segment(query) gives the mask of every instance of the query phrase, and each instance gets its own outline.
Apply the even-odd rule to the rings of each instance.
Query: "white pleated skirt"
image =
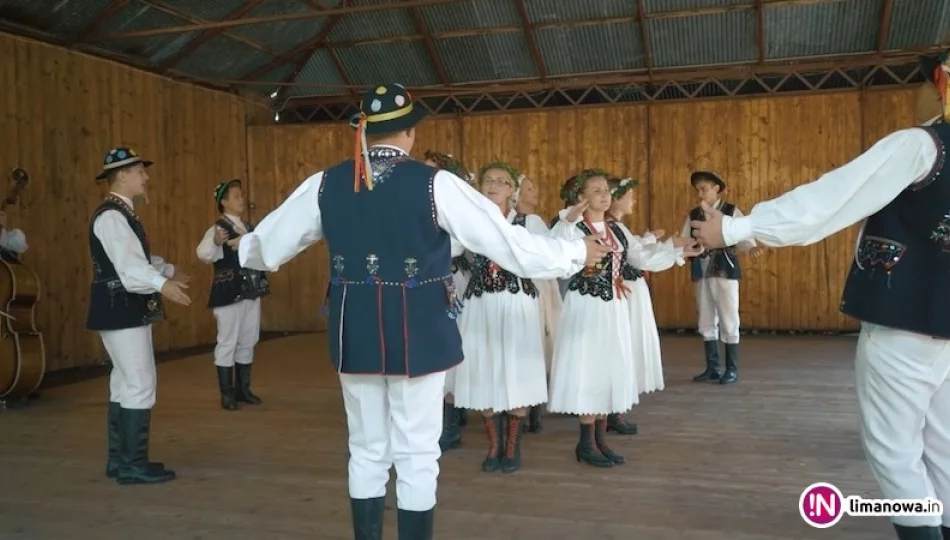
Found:
[[[549,412],[579,415],[602,415],[628,412],[638,401],[638,385],[635,366],[629,302],[627,298],[615,298],[610,301],[568,290],[565,296],[556,341],[551,376],[550,398],[547,407]]]
[[[541,313],[538,299],[521,292],[514,294],[506,292],[486,293],[466,300],[459,322],[465,360],[455,368],[453,393],[456,407],[482,411],[508,411],[541,404],[547,402],[547,385],[542,334],[539,330]]]
[[[660,340],[656,323],[648,284],[643,278],[633,281],[624,281],[631,291],[628,297],[634,354],[634,361],[638,394],[642,394],[664,390],[664,382]]]

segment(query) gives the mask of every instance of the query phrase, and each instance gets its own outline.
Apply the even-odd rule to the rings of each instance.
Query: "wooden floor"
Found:
[[[748,337],[743,344],[741,383],[725,387],[687,382],[700,366],[701,345],[697,337],[664,337],[667,390],[644,397],[635,413],[642,432],[633,438],[612,437],[612,447],[627,456],[627,465],[604,471],[577,464],[572,454],[578,428],[571,417],[546,417],[545,432],[525,438],[523,470],[511,476],[482,474],[478,468],[486,447],[481,430],[467,427],[463,448],[443,456],[435,537],[442,540],[615,539],[667,540],[890,539],[894,536],[885,518],[845,518],[831,530],[810,529],[800,518],[796,504],[803,488],[814,481],[834,482],[844,494],[878,495],[858,440],[852,361],[854,339],[843,337]],[[179,473],[179,480],[159,486],[120,486],[104,477],[106,379],[92,380],[49,390],[29,409],[0,411],[0,538],[6,540],[351,539],[346,481],[346,437],[337,380],[327,362],[324,335],[303,335],[261,343],[257,355],[255,390],[265,404],[231,413],[218,408],[213,368],[209,354],[160,364],[159,402],[153,422],[153,458],[165,462]],[[394,510],[388,517],[386,538],[395,538]]]

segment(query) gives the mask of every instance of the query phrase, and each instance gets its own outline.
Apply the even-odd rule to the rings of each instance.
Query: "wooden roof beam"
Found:
[[[82,43],[86,41],[90,36],[94,35],[103,24],[113,17],[129,3],[129,0],[112,0],[112,2],[107,6],[92,20],[83,27],[80,31],[76,33],[72,41],[73,44]]]
[[[429,29],[419,7],[412,7],[409,10],[415,26],[416,32],[422,36],[431,61],[436,72],[443,85],[448,86],[452,84],[446,68],[437,50],[432,34]]]
[[[765,49],[765,15],[764,11],[763,0],[756,0],[756,25],[757,29],[756,34],[758,63],[763,64],[766,58]]]
[[[547,80],[547,71],[537,43],[535,32],[532,26],[525,2],[525,0],[516,0],[516,6],[522,25],[523,32],[532,57],[538,71],[539,78],[542,82]]]
[[[296,68],[293,73],[294,78],[296,76],[316,50],[320,48],[328,41],[329,35],[343,17],[338,15],[329,17],[320,32],[312,38],[298,45],[285,53],[274,58],[266,64],[244,75],[240,80],[245,81],[257,79],[285,64],[291,62],[296,62]]]
[[[889,33],[890,23],[892,18],[893,4],[893,0],[884,0],[879,28],[877,40],[876,50],[878,54],[882,54],[886,46]]]
[[[637,6],[637,15],[636,17],[641,37],[642,47],[644,54],[645,66],[649,73],[653,69],[652,46],[649,31],[647,25],[647,15],[644,4],[644,0],[636,0]]]
[[[199,48],[215,37],[226,31],[222,28],[218,28],[205,31],[193,39],[186,45],[179,52],[159,64],[164,69],[169,69],[177,65],[187,57],[192,54]],[[226,20],[230,20],[239,19],[262,3],[264,0],[248,0],[241,6],[232,12],[227,16]]]
[[[292,71],[281,83],[285,84],[292,83],[298,76],[313,55],[322,45],[326,45],[331,61],[341,80],[348,86],[353,86],[352,80],[348,75],[336,52],[329,43],[329,37],[333,29],[343,16],[332,16],[327,19],[324,27],[318,35],[294,49],[298,49],[305,44],[306,46],[296,59]],[[326,12],[330,8],[315,0],[297,0],[316,11]],[[255,78],[267,73],[258,74],[259,69],[249,74],[245,78],[253,74]],[[341,7],[346,7],[351,0],[341,0]],[[349,89],[350,95],[357,96],[355,90]],[[272,69],[280,66],[273,66]]]

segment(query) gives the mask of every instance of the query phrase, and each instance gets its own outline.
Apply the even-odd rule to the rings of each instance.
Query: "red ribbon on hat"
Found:
[[[367,120],[367,116],[364,112],[360,112],[355,134],[354,163],[354,192],[359,192],[361,189],[361,179],[368,189],[372,191],[373,187],[372,172],[369,162],[365,133]]]

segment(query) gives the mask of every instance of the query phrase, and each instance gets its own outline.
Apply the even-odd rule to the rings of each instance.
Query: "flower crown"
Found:
[[[606,179],[616,178],[604,169],[594,168],[583,170],[569,179],[561,189],[561,198],[570,204],[577,203],[578,194],[585,184],[588,179],[595,177],[603,177]]]
[[[515,167],[506,162],[500,161],[494,161],[485,165],[480,169],[476,179],[479,186],[482,182],[485,174],[488,170],[495,169],[500,169],[506,171],[513,181],[513,188],[516,190],[520,189],[521,183],[524,177],[523,173]]]
[[[621,199],[625,194],[639,185],[639,181],[632,178],[627,178],[621,179],[616,177],[608,178],[611,194],[613,199]]]
[[[437,167],[445,170],[470,183],[472,180],[472,175],[461,162],[450,154],[445,154],[429,150],[424,153],[424,158],[435,163]]]

